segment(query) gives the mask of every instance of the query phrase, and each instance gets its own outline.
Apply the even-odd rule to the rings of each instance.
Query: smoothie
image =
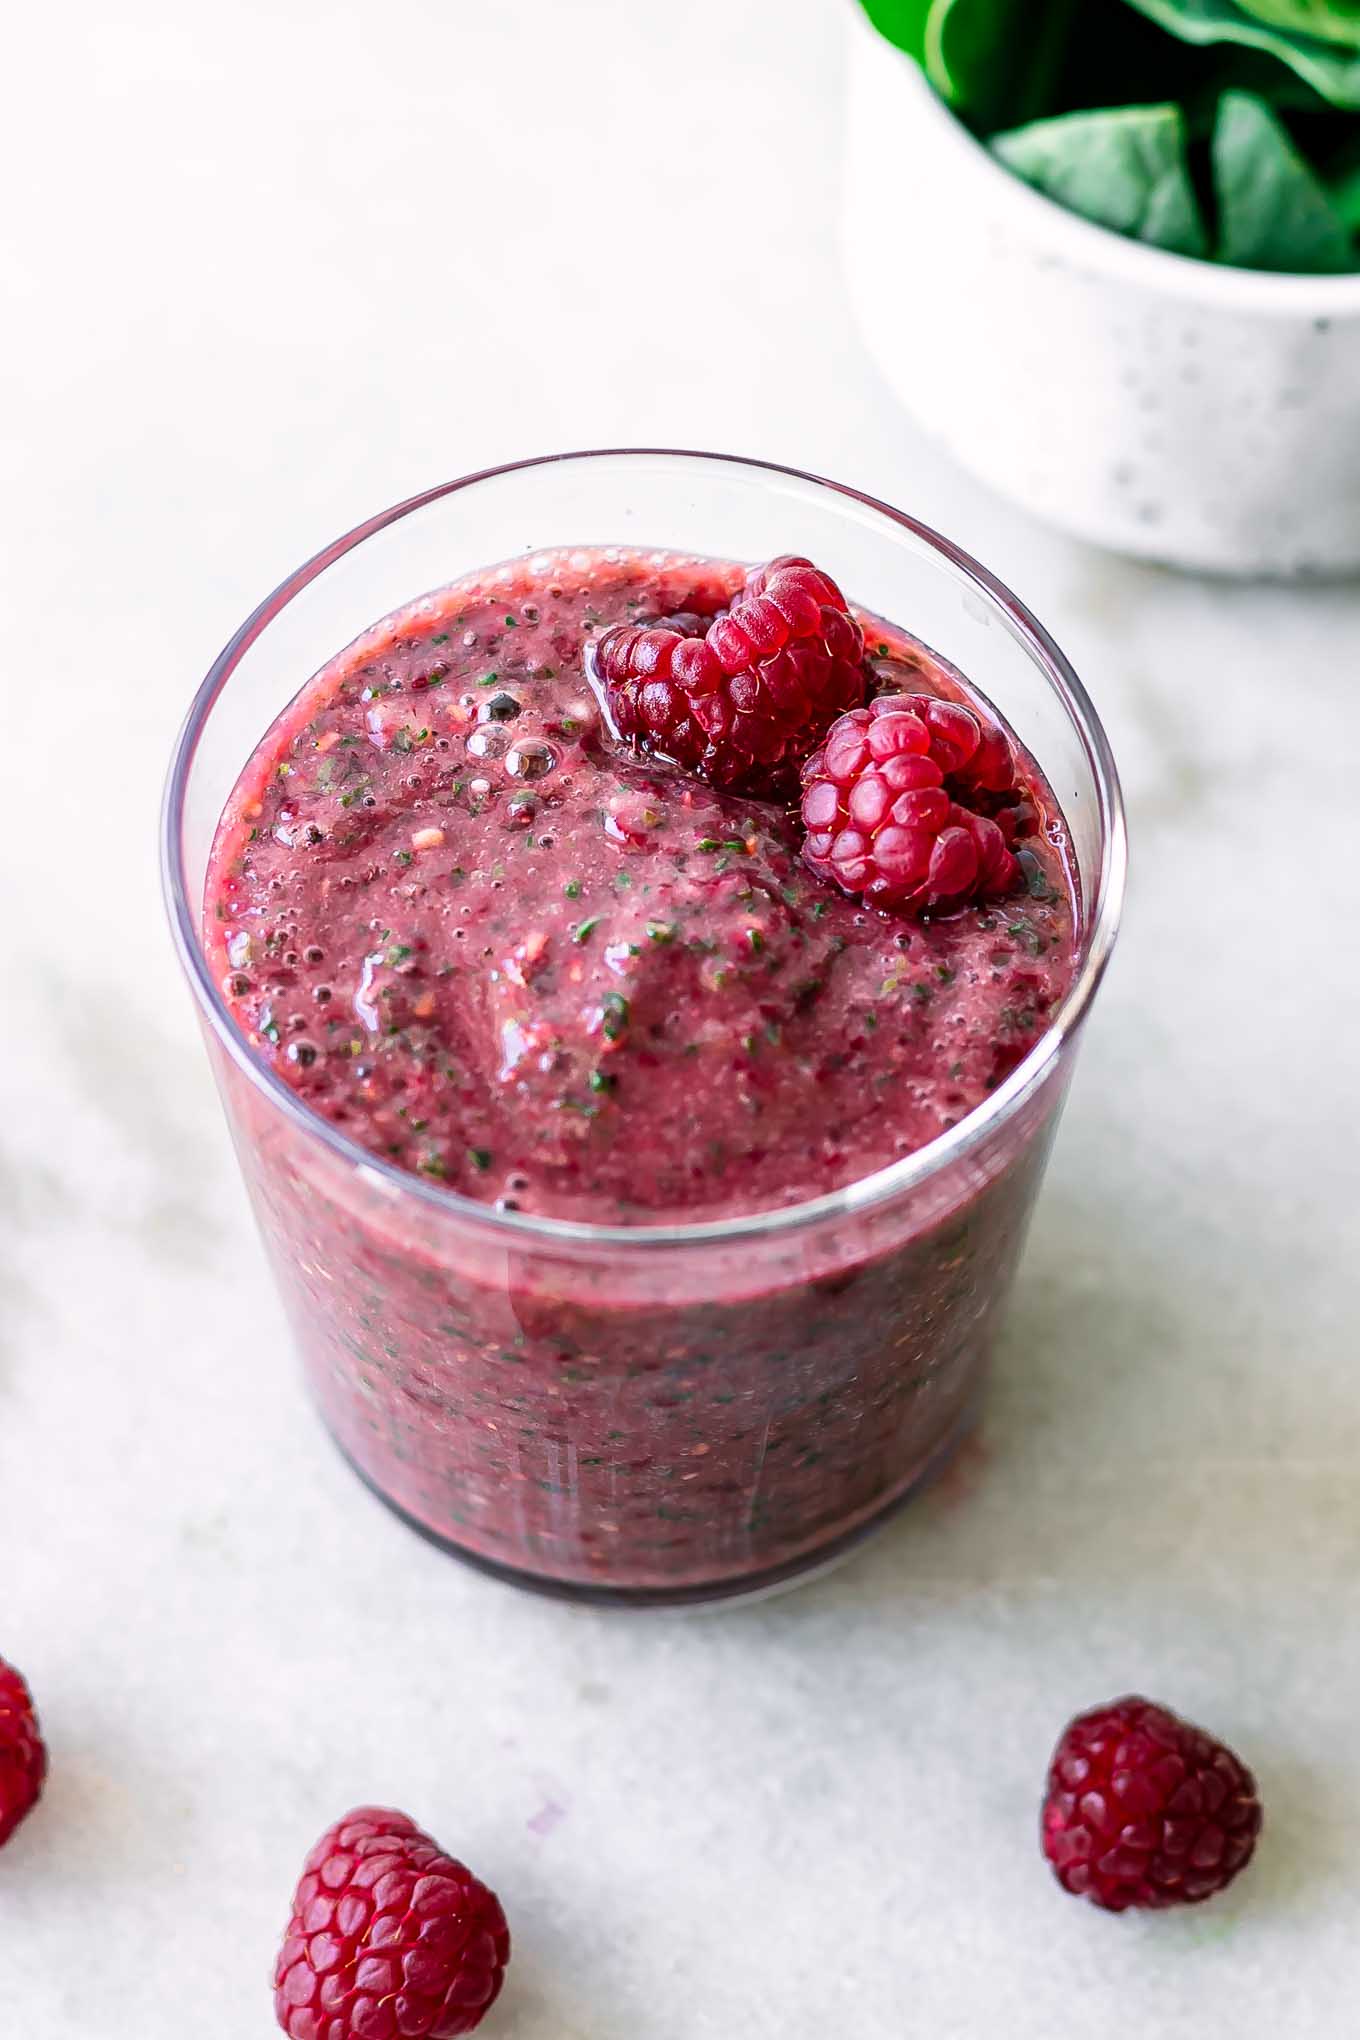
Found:
[[[907,917],[854,899],[808,867],[795,791],[729,792],[619,739],[590,649],[613,627],[674,618],[697,631],[739,593],[747,568],[672,553],[566,549],[469,577],[381,622],[312,678],[249,759],[224,812],[208,874],[204,940],[238,1028],[309,1109],[397,1171],[497,1211],[631,1229],[774,1213],[854,1183],[920,1148],[981,1104],[1029,1051],[1072,982],[1077,952],[1074,882],[1062,815],[1034,765],[1019,752],[1015,786],[988,799],[1019,862],[1010,896]],[[1042,1133],[1013,1161],[958,1174],[905,1237],[849,1224],[816,1266],[800,1249],[744,1277],[717,1245],[711,1294],[689,1267],[656,1274],[645,1298],[548,1242],[485,1239],[452,1256],[425,1199],[412,1215],[366,1189],[359,1209],[310,1166],[291,1133],[262,1126],[244,1160],[316,1393],[340,1444],[379,1491],[421,1526],[466,1554],[540,1581],[647,1595],[739,1584],[807,1563],[855,1532],[907,1489],[967,1418],[1043,1151]],[[863,615],[865,691],[962,703],[991,731],[996,718],[955,673],[901,629]]]

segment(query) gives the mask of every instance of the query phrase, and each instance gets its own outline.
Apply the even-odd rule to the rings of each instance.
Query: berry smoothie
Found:
[[[727,787],[620,733],[593,649],[663,619],[688,643],[740,594],[747,568],[673,553],[565,549],[467,578],[379,623],[314,677],[264,737],[226,805],[208,872],[204,941],[239,1029],[311,1112],[437,1195],[402,1202],[388,1177],[355,1208],[305,1159],[293,1129],[257,1120],[242,1156],[318,1400],[342,1447],[374,1487],[418,1525],[470,1557],[541,1583],[641,1596],[707,1592],[779,1576],[828,1554],[900,1498],[967,1421],[1021,1235],[1056,1101],[1038,1100],[1026,1145],[945,1175],[907,1228],[850,1217],[813,1253],[795,1232],[775,1263],[714,1240],[708,1278],[662,1257],[639,1292],[622,1241],[588,1264],[550,1231],[484,1225],[458,1254],[440,1231],[442,1192],[519,1217],[635,1230],[772,1215],[856,1183],[921,1148],[981,1104],[1028,1053],[1071,984],[1077,959],[1075,884],[1062,815],[1032,762],[1016,751],[1013,782],[974,801],[1005,832],[1006,894],[908,912],[851,894],[812,853],[783,764]],[[964,705],[1010,756],[993,714],[955,673],[899,628],[857,616],[854,685],[864,693]]]

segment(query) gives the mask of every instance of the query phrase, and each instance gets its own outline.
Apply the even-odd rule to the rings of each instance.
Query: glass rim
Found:
[[[163,795],[160,821],[162,890],[180,965],[212,1034],[253,1088],[295,1128],[368,1183],[396,1199],[411,1198],[434,1214],[477,1229],[507,1246],[609,1246],[628,1251],[735,1243],[797,1232],[887,1205],[974,1151],[1040,1088],[1084,1018],[1103,976],[1119,926],[1127,866],[1126,826],[1119,778],[1106,734],[1088,694],[1061,649],[1018,597],[968,553],[929,526],[865,492],[792,466],[739,455],[656,447],[616,447],[540,455],[484,468],[411,496],[370,517],[310,557],[259,604],[229,639],[195,692],[175,742]],[[722,1219],[674,1224],[606,1225],[499,1210],[432,1181],[425,1181],[368,1150],[303,1103],[277,1072],[253,1054],[211,974],[200,933],[202,902],[192,902],[184,865],[182,825],[189,775],[210,716],[243,655],[291,600],[346,554],[411,513],[483,482],[577,460],[684,460],[727,465],[809,484],[865,507],[910,534],[981,591],[1003,613],[1070,715],[1096,786],[1101,855],[1079,969],[1046,1031],[1023,1060],[984,1102],[922,1147],[871,1174],[795,1205]]]

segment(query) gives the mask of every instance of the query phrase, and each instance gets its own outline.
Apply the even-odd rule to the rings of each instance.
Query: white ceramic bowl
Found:
[[[864,335],[884,375],[909,411],[979,477],[1046,520],[1105,546],[1189,567],[1242,575],[1303,576],[1360,569],[1360,276],[1301,277],[1232,270],[1165,253],[1092,225],[1051,202],[1000,166],[936,96],[915,64],[874,32],[858,5],[847,5],[851,35],[844,233],[848,282]]]

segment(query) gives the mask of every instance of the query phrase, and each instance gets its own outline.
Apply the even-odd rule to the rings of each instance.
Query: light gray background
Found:
[[[867,2040],[1102,2033],[1224,2040],[1355,2031],[1360,1857],[1360,1383],[1356,1382],[1358,593],[1213,586],[1122,563],[1042,532],[950,470],[901,419],[866,364],[842,306],[836,247],[842,0],[249,5],[77,4],[10,24],[0,142],[4,391],[0,1067],[0,1646],[36,1683],[55,1762],[47,1800],[0,1862],[0,2031],[30,2040],[262,2040],[273,2030],[266,1977],[302,1852],[338,1811],[367,1798],[405,1805],[501,1889],[517,1942],[496,2040],[673,2040],[825,2034]],[[314,545],[414,486],[521,453],[622,440],[717,446],[799,462],[878,491],[946,528],[1014,583],[1062,639],[1107,717],[1130,795],[1136,874],[1123,946],[1097,1014],[1025,1268],[982,1441],[951,1478],[851,1567],[791,1599],[719,1617],[608,1617],[517,1598],[427,1551],[355,1487],[303,1406],[161,918],[153,867],[154,815],[168,746],[193,684],[246,609]],[[1132,1685],[1214,1724],[1258,1766],[1269,1814],[1260,1861],[1228,1900],[1198,1915],[1116,1922],[1060,1897],[1035,1855],[1035,1804],[1050,1739],[1070,1711]]]

